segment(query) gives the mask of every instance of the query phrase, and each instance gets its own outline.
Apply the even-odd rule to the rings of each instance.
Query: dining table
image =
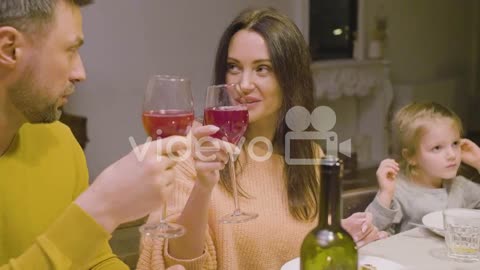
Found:
[[[448,257],[444,238],[425,228],[419,227],[406,231],[400,233],[378,241],[372,242],[365,246],[361,247],[358,251],[360,256],[374,256],[379,257],[396,262],[405,267],[405,270],[480,270],[480,262],[458,262]]]

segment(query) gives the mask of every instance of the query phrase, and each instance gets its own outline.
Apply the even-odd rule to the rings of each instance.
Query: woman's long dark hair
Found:
[[[222,84],[226,81],[228,49],[232,38],[239,30],[246,29],[258,33],[266,41],[274,72],[283,93],[283,100],[273,141],[274,149],[279,149],[284,156],[285,136],[289,130],[285,121],[286,111],[295,106],[302,106],[312,113],[313,107],[313,81],[310,67],[311,59],[308,47],[300,31],[289,18],[273,9],[269,8],[264,9],[246,10],[239,14],[228,27],[223,34],[220,40],[216,56],[214,74],[214,84]],[[315,167],[311,165],[289,165],[285,163],[286,186],[288,195],[289,212],[298,220],[311,220],[318,214],[318,178]],[[290,157],[309,159],[317,157],[314,152],[316,148],[313,142],[305,141],[291,141]],[[222,174],[220,183],[228,192],[232,193],[232,185],[227,172]]]

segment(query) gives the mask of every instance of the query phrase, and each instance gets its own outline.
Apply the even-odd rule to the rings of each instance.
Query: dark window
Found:
[[[357,0],[310,0],[309,42],[313,60],[318,60],[352,58],[353,52],[353,46],[354,34],[357,28]]]

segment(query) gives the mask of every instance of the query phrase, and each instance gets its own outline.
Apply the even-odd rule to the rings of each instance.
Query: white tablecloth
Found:
[[[359,254],[364,255],[371,255],[380,257],[391,260],[406,266],[408,270],[480,270],[480,262],[470,263],[462,263],[456,262],[448,258],[446,254],[446,246],[443,238],[436,235],[426,229],[420,228],[417,228],[395,235],[386,239],[373,242],[359,249]]]

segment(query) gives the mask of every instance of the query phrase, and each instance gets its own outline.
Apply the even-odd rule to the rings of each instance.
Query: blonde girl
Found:
[[[393,159],[386,159],[382,161],[376,173],[379,186],[379,191],[373,202],[368,206],[367,211],[373,213],[373,223],[381,230],[387,230],[391,233],[397,233],[413,228],[412,223],[420,223],[423,216],[427,213],[448,208],[480,208],[480,186],[457,174],[461,161],[480,171],[480,148],[470,140],[461,138],[462,134],[462,123],[458,116],[446,107],[436,103],[411,103],[398,111],[393,122],[398,149],[397,153],[400,158],[399,164]]]

